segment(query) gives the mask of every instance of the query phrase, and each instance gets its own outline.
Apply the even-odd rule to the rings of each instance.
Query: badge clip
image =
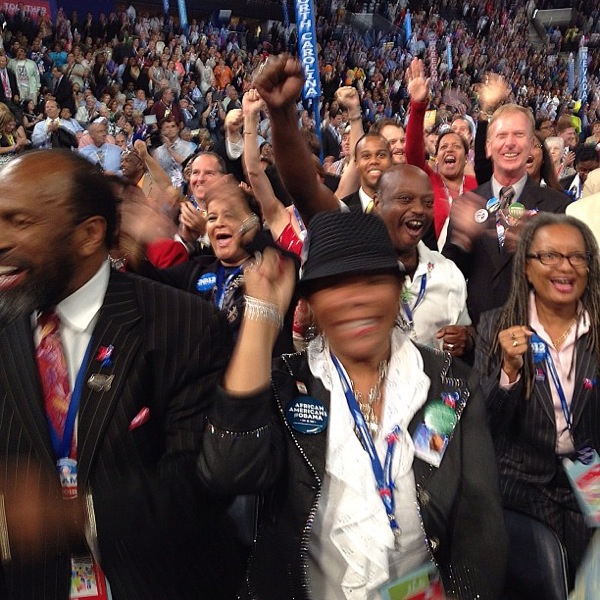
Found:
[[[88,387],[94,391],[104,391],[106,392],[110,390],[114,379],[114,375],[92,374],[88,380]]]

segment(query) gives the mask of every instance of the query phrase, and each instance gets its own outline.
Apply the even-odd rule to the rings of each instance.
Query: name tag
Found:
[[[429,563],[394,581],[387,583],[380,588],[381,596],[383,600],[445,600],[446,596],[443,587],[440,576],[434,564]]]
[[[94,600],[110,600],[107,589],[106,580],[100,567],[91,556],[73,556],[71,559],[71,586],[69,599],[74,600],[84,598]]]

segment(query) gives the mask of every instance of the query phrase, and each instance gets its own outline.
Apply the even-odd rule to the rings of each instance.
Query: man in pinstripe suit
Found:
[[[83,159],[72,153],[55,150],[34,152],[12,162],[0,182],[0,578],[1,599],[68,599],[72,555],[89,554],[103,568],[114,599],[213,599],[233,597],[245,561],[225,512],[229,502],[202,487],[195,473],[195,459],[200,447],[204,418],[227,357],[227,324],[206,302],[172,288],[111,270],[106,257],[116,232],[116,200],[108,182]],[[36,321],[39,313],[53,307],[58,314],[73,402],[78,388],[81,392],[74,435],[77,473],[77,500],[63,500],[35,354],[41,335]]]

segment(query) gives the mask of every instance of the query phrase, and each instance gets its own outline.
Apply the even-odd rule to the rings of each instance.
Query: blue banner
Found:
[[[163,6],[165,15],[166,14],[168,14],[169,10],[169,0],[163,0]]]
[[[588,88],[589,84],[588,79],[588,47],[583,45],[579,47],[578,56],[578,72],[579,78],[578,99],[584,102],[587,100],[588,94]]]
[[[575,62],[574,57],[572,52],[570,52],[568,60],[568,88],[571,94],[573,92],[575,85]]]
[[[178,0],[178,7],[180,23],[180,27],[185,30],[187,29],[188,23],[187,17],[186,4],[185,0]]]
[[[312,0],[295,0],[296,20],[298,37],[299,55],[305,75],[305,81],[302,94],[305,101],[310,101],[315,121],[315,130],[322,148],[322,138],[320,114],[320,100],[321,96],[315,19]]]
[[[446,55],[448,75],[450,79],[453,66],[452,53],[452,48],[451,43],[450,36],[448,36],[446,42]]]
[[[312,0],[295,0],[296,19],[298,34],[299,56],[304,70],[305,80],[303,91],[303,98],[310,100],[319,100],[321,94],[318,64],[318,54],[315,21]],[[318,113],[318,109],[314,113]]]
[[[405,45],[408,45],[412,36],[412,18],[410,10],[407,10],[406,13],[404,22],[405,34]]]

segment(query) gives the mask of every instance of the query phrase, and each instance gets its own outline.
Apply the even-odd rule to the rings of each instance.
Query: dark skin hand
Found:
[[[259,68],[254,80],[255,86],[260,95],[269,107],[270,111],[289,107],[290,103],[294,103],[300,94],[304,84],[304,76],[301,63],[298,59],[291,58],[287,53],[276,56],[270,56],[266,62]]]
[[[273,150],[279,174],[306,224],[319,212],[327,210],[339,210],[339,205],[335,196],[318,178],[311,152],[297,125],[298,117],[295,104],[302,90],[304,79],[301,63],[286,54],[272,56],[259,68],[253,83],[270,111]]]

